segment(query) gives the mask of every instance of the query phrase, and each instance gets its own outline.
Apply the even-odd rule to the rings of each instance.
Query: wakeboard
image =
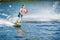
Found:
[[[18,24],[16,24],[12,26],[15,26],[13,27],[19,28],[22,26]]]

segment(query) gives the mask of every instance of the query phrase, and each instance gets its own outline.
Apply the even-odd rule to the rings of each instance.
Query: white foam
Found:
[[[60,14],[48,12],[49,11],[44,11],[46,12],[42,12],[42,14],[40,13],[27,15],[23,16],[23,20],[29,20],[27,21],[31,20],[34,21],[32,20],[37,21],[35,20],[42,21],[51,21],[56,20],[60,20]]]
[[[4,19],[0,19],[0,25],[4,25],[2,24],[8,25],[12,25],[14,24]]]
[[[9,18],[5,19],[0,18],[0,25],[12,26],[13,26],[16,21],[17,21],[18,17],[11,17],[8,19]]]
[[[41,8],[43,9],[38,8],[35,10],[34,11],[34,12],[27,15],[23,16],[23,20],[30,21],[30,20],[35,21],[49,21],[60,20],[60,14],[59,14],[55,12],[56,8],[59,3],[58,1],[53,4],[51,9],[46,8],[46,9]],[[38,11],[37,12],[37,10],[38,10]]]
[[[12,21],[8,21],[5,19],[0,19],[0,25],[12,26],[15,24],[12,22],[13,20]]]

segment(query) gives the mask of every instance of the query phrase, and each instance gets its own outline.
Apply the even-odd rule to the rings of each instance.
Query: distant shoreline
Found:
[[[0,0],[0,2],[28,2],[39,1],[43,1],[41,0]]]
[[[60,1],[58,0],[0,0],[0,2],[29,2],[40,1]]]

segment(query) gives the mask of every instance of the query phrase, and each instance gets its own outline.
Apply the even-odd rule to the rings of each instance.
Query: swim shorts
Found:
[[[20,13],[18,15],[19,18],[22,18],[23,15]]]

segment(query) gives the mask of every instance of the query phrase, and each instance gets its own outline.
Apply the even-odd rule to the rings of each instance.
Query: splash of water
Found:
[[[8,20],[6,19],[0,19],[0,25],[12,26],[13,26],[17,19],[17,17],[13,17],[15,18],[9,18]]]

